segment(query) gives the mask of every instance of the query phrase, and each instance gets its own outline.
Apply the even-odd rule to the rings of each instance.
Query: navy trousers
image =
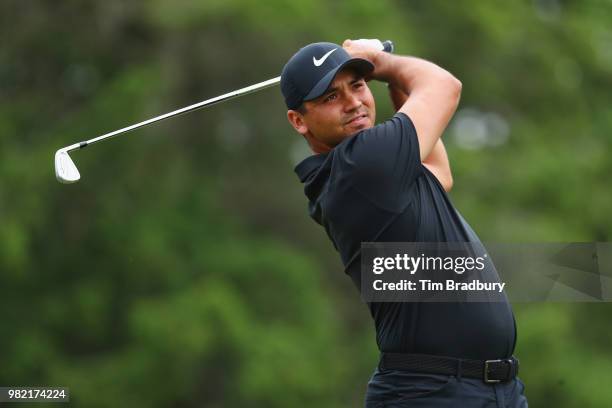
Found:
[[[366,394],[365,404],[366,408],[443,407],[482,408],[528,408],[528,403],[524,394],[525,386],[519,378],[503,383],[487,384],[483,380],[456,376],[418,373],[407,371],[390,370],[377,368],[369,381]]]

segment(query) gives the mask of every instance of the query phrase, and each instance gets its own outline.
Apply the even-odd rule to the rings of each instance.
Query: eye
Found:
[[[329,95],[324,99],[324,102],[329,102],[336,99],[337,97],[338,96],[334,93],[333,93]]]

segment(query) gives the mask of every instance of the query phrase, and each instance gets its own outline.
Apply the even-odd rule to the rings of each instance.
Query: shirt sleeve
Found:
[[[403,113],[398,112],[390,119],[380,124],[361,132],[349,140],[343,152],[345,161],[351,168],[351,184],[354,189],[381,208],[394,212],[402,211],[412,198],[413,187],[417,178],[423,173],[420,157],[419,144],[415,127],[409,117]]]

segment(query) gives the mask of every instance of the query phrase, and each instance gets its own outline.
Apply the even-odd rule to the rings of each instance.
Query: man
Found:
[[[446,194],[453,182],[448,160],[441,136],[458,105],[462,85],[454,76],[434,64],[417,58],[384,53],[375,41],[345,40],[343,47],[330,43],[313,43],[299,50],[286,64],[281,75],[281,88],[288,108],[287,117],[294,129],[306,139],[315,154],[298,164],[295,171],[304,185],[311,217],[323,226],[342,259],[346,272],[360,289],[360,242],[479,242],[478,237],[453,206]],[[524,386],[517,377],[518,361],[512,357],[516,341],[516,328],[510,305],[505,301],[490,303],[467,303],[369,302],[368,306],[375,323],[378,348],[381,352],[381,360],[368,384],[366,407],[527,407]],[[367,84],[368,78],[387,82],[397,113],[390,119],[375,126],[375,102]]]

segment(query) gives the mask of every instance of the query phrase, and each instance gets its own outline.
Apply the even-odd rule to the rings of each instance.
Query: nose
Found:
[[[345,107],[345,111],[349,112],[354,110],[360,107],[362,104],[361,100],[357,94],[351,92],[347,94],[346,99]]]

